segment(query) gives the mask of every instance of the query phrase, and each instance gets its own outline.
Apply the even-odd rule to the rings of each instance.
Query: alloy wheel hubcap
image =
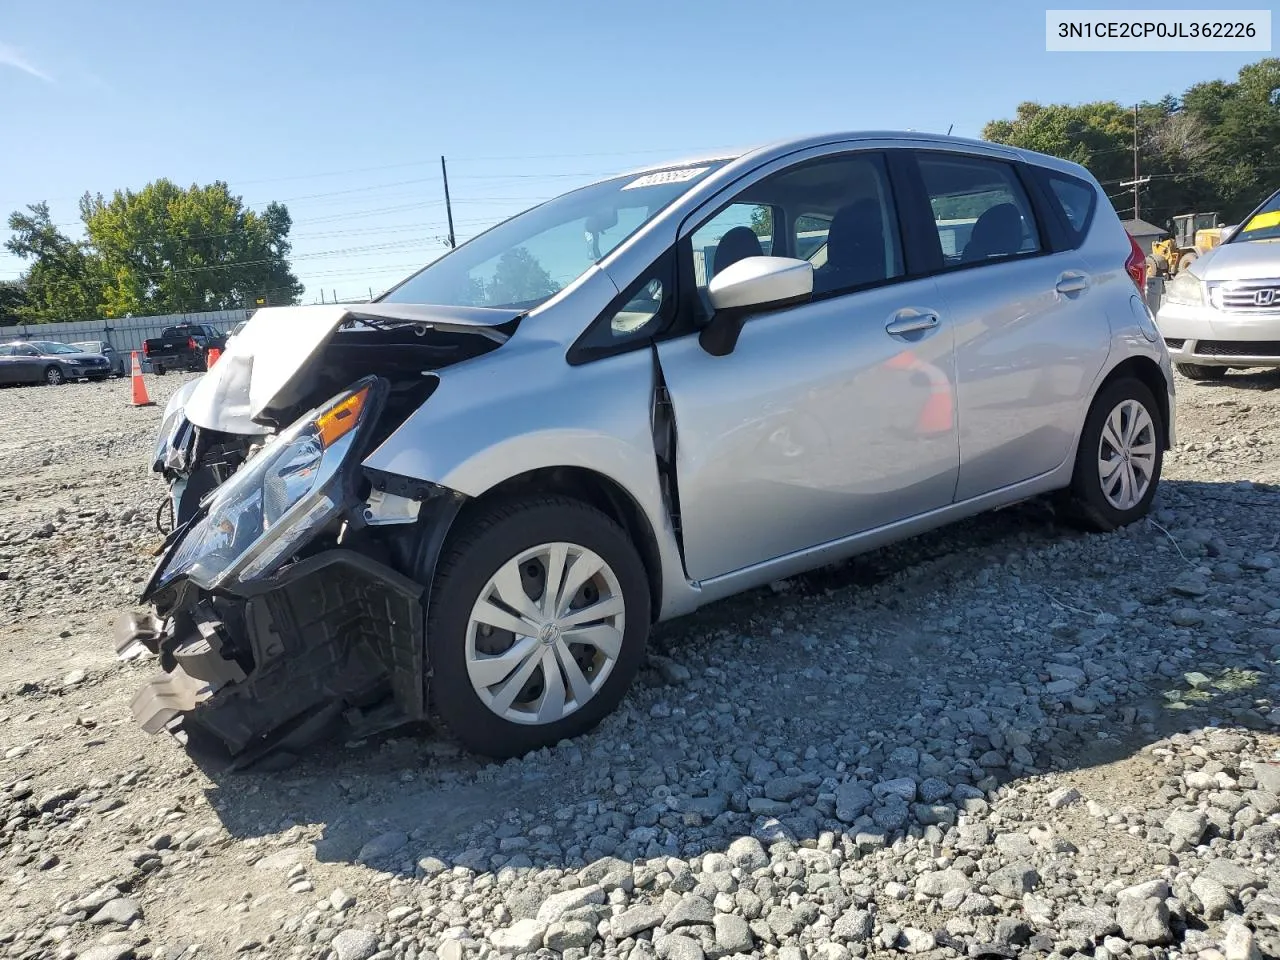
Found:
[[[493,713],[511,722],[534,725],[553,723],[577,711],[599,692],[614,668],[621,651],[625,627],[625,607],[619,580],[607,563],[595,552],[572,543],[556,542],[529,548],[505,562],[485,585],[473,607],[466,630],[465,657],[468,676],[477,695]]]
[[[1128,510],[1140,503],[1150,488],[1154,474],[1157,448],[1154,423],[1147,409],[1138,400],[1126,399],[1118,404],[1107,417],[1099,443],[1098,468],[1103,495],[1110,505],[1119,510]]]

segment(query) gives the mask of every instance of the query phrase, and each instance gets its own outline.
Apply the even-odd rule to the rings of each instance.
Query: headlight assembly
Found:
[[[366,379],[299,419],[221,486],[202,515],[167,562],[155,584],[161,586],[184,574],[201,589],[213,589],[232,578],[244,582],[265,574],[341,511],[345,501],[342,470],[363,425],[372,419],[377,402],[375,377]]]
[[[1193,306],[1204,306],[1204,299],[1203,284],[1196,277],[1186,272],[1177,274],[1166,286],[1162,298],[1167,302]]]

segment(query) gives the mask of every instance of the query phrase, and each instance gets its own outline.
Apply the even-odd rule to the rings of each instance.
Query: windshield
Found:
[[[83,352],[69,345],[55,342],[36,342],[35,345],[43,354],[75,354]]]
[[[1258,240],[1271,240],[1280,239],[1280,190],[1249,217],[1230,242],[1244,242]]]
[[[600,182],[562,195],[505,221],[431,264],[379,299],[383,302],[526,309],[538,305],[565,288],[697,182],[726,161],[715,161],[691,167],[675,168]]]
[[[77,352],[96,353],[100,351],[101,346],[101,342],[78,342],[70,344]]]

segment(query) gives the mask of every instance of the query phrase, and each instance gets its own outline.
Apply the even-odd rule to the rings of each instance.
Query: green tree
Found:
[[[1233,222],[1269,193],[1280,174],[1280,58],[1267,58],[1242,68],[1235,81],[1214,80],[1193,85],[1179,97],[1172,94],[1138,107],[1138,147],[1140,175],[1152,178],[1140,191],[1142,218],[1165,227],[1170,218],[1181,213],[1219,211],[1226,222]],[[1080,105],[1020,103],[1014,118],[989,122],[982,131],[986,139],[1070,159],[1087,167],[1108,191],[1122,216],[1133,216],[1132,194],[1119,184],[1133,177],[1134,109],[1108,100]]]
[[[22,278],[26,301],[15,308],[22,321],[34,323],[81,319],[99,315],[103,279],[100,265],[83,244],[73,242],[53,224],[47,202],[29,205],[26,212],[16,211],[9,216],[8,225],[12,234],[4,246],[17,256],[34,261]]]
[[[1233,221],[1246,213],[1270,191],[1266,187],[1280,179],[1280,58],[1268,58],[1240,69],[1236,82],[1214,81],[1192,85],[1181,98],[1181,107],[1204,131],[1205,148],[1196,165],[1201,176],[1215,187],[1219,203],[1228,221]]]
[[[1068,159],[1087,167],[1101,180],[1123,177],[1126,171],[1131,172],[1132,159],[1130,150],[1133,126],[1133,114],[1114,102],[1103,101],[1076,105],[1043,105],[1032,102],[1020,103],[1014,119],[992,121],[983,128],[982,137],[986,139]]]
[[[752,210],[750,226],[758,238],[772,237],[773,227],[772,207],[765,205],[760,205]]]
[[[290,217],[285,206],[272,202],[261,214],[244,208],[241,198],[231,194],[225,182],[183,189],[163,178],[137,191],[116,191],[110,200],[86,194],[79,204],[89,243],[102,261],[106,278],[102,305],[114,315],[224,309],[244,306],[265,293],[272,303],[294,303],[303,289],[288,265]]]
[[[517,304],[537,300],[555,293],[557,288],[550,275],[526,248],[519,246],[505,252],[499,259],[492,278],[485,287],[485,301],[492,305]]]
[[[24,284],[20,281],[0,281],[0,326],[13,325],[20,323],[23,319],[22,311],[27,305],[27,298]]]

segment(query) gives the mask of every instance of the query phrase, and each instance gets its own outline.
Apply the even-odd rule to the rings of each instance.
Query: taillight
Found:
[[[149,356],[149,343],[144,340],[143,345],[143,352],[144,356]]]
[[[1131,252],[1125,263],[1125,269],[1137,287],[1139,292],[1145,295],[1146,289],[1146,257],[1134,236],[1129,235],[1131,246]]]
[[[197,345],[196,340],[192,337],[188,337],[188,349],[194,351],[197,349]]]

